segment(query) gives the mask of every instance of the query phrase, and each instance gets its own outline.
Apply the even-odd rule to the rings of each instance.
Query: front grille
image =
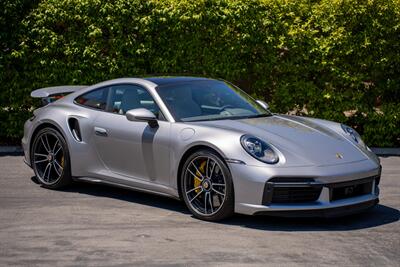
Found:
[[[372,188],[373,182],[371,181],[365,182],[367,183],[351,184],[342,186],[338,186],[331,189],[331,200],[333,201],[343,199],[369,194],[372,192]]]
[[[263,204],[266,205],[272,204],[307,203],[316,201],[319,197],[322,189],[322,185],[316,183],[314,178],[308,177],[274,177],[267,182],[265,186],[263,200]]]
[[[297,204],[308,203],[317,201],[321,193],[323,187],[327,187],[329,189],[330,201],[332,201],[354,197],[373,193],[372,192],[373,186],[375,180],[375,185],[379,184],[380,175],[360,179],[342,182],[322,184],[312,178],[304,177],[275,177],[269,180],[265,185],[262,203],[263,205],[278,204],[290,204],[288,203]]]
[[[313,202],[317,200],[318,199],[322,189],[321,187],[275,187],[273,190],[272,198],[271,203],[302,203]]]

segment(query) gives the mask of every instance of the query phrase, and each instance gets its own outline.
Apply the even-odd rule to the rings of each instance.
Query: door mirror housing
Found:
[[[256,100],[257,103],[266,110],[269,110],[269,105],[264,101],[260,100]]]
[[[155,114],[150,111],[150,110],[143,108],[139,108],[135,109],[132,109],[127,111],[125,115],[126,117],[129,121],[135,121],[148,122],[151,128],[152,127],[153,128],[158,126],[157,118],[156,118]]]

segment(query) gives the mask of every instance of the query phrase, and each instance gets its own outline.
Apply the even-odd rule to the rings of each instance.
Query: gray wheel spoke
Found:
[[[50,175],[52,167],[52,164],[49,164],[49,169],[47,175],[47,181],[50,182]]]
[[[34,156],[39,156],[48,158],[47,157],[48,155],[38,153],[34,153]]]
[[[59,142],[58,138],[54,145],[52,151],[54,155],[54,153],[55,149],[57,145]]]
[[[192,160],[191,164],[195,167],[196,171],[200,174],[201,178],[204,179],[204,177],[200,171],[198,169],[193,162]]]
[[[47,157],[46,159],[34,161],[35,164],[43,162],[47,162],[48,161]]]
[[[61,172],[59,172],[59,171],[56,167],[54,162],[53,167],[54,169],[57,173],[59,178],[61,176]]]
[[[51,148],[49,143],[48,136],[47,134],[43,135],[45,136],[46,143],[49,150],[50,152],[51,150]]]
[[[41,141],[43,146],[47,152],[48,153],[50,153],[51,152],[49,146],[48,148],[43,140],[43,136],[42,135],[40,139]]]
[[[197,186],[199,187],[196,187],[186,192],[186,194],[188,194],[196,190],[201,188],[201,186]]]
[[[59,164],[57,160],[54,160],[54,164],[57,165],[58,168],[62,170],[63,170],[63,167]]]
[[[211,173],[209,177],[211,179],[213,175],[215,167],[216,163],[217,164],[215,161],[211,170]]]
[[[54,155],[55,157],[58,153],[62,148],[62,147],[60,144],[59,147],[55,153],[54,151]]]
[[[46,167],[43,173],[43,179],[46,180],[46,173],[51,165],[49,162],[46,166]]]
[[[212,187],[212,191],[213,191],[218,194],[222,196],[225,196],[225,194],[221,192],[220,192],[217,190],[213,188]]]
[[[209,178],[208,173],[208,167],[210,158],[207,158],[206,167],[206,173],[205,174],[207,178]]]
[[[203,191],[202,189],[198,194],[189,201],[190,203],[194,201],[192,200],[195,200]]]
[[[225,187],[225,184],[213,183],[213,186],[221,186]]]
[[[205,192],[204,201],[204,209],[206,215],[207,213],[207,198],[208,192]]]
[[[204,180],[202,179],[201,179],[191,171],[189,170],[191,169],[187,169],[188,171],[189,172],[196,178],[200,181]]]
[[[209,200],[211,211],[212,214],[214,212],[213,209],[212,199],[211,192],[208,192]]]

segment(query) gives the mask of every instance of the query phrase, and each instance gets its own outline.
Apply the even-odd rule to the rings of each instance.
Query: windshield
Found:
[[[182,122],[212,120],[250,118],[267,116],[271,115],[268,111],[264,109],[253,99],[248,95],[239,89],[223,81],[211,80],[205,80],[203,81],[195,81],[162,86],[157,87],[157,91],[176,121],[184,121]]]

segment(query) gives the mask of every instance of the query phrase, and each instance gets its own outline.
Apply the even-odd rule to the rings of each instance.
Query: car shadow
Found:
[[[290,218],[267,216],[250,216],[238,215],[224,222],[226,224],[235,225],[243,227],[262,230],[295,232],[304,231],[346,231],[357,230],[376,227],[396,222],[400,219],[400,214],[399,210],[380,204],[367,211],[359,214],[356,214],[343,217],[329,218]]]
[[[82,182],[74,182],[73,184],[65,188],[57,191],[76,193],[89,195],[94,196],[110,198],[153,207],[174,211],[185,214],[191,214],[186,208],[183,202],[172,198],[131,190],[107,185]],[[31,179],[35,184],[40,184],[35,175]]]
[[[267,216],[250,216],[237,214],[232,217],[221,222],[216,222],[219,224],[229,225],[268,231],[285,231],[289,232],[308,231],[349,231],[376,227],[396,222],[400,220],[400,214],[399,210],[380,204],[366,212],[358,214],[343,217],[324,219],[326,218],[291,218]],[[60,191],[67,192],[85,194],[95,196],[106,197],[168,210],[187,215],[191,214],[185,206],[183,202],[171,198],[144,193],[106,185],[78,182]],[[37,184],[38,182],[35,176],[30,179]]]

